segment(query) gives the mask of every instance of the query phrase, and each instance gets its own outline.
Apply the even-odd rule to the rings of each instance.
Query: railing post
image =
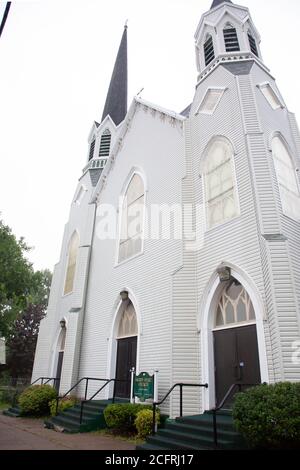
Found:
[[[116,385],[116,379],[113,379],[113,384],[114,382],[113,389],[113,393],[112,402],[114,405],[115,401]]]
[[[89,378],[86,378],[86,382],[85,393],[85,399],[84,397],[85,401],[87,398],[88,386]]]
[[[83,408],[85,401],[82,401],[81,403],[80,418],[80,425],[82,424],[83,412]]]
[[[214,442],[214,446],[216,447],[218,446],[217,439],[217,422],[216,409],[213,409],[213,428]]]
[[[181,384],[183,383],[179,384],[180,388],[180,417],[184,416],[183,415],[183,384]]]
[[[43,385],[44,377],[42,377],[41,380],[41,385]]]
[[[58,413],[58,410],[59,396],[57,396],[56,401],[56,408],[55,415],[59,414]]]
[[[152,435],[155,435],[156,431],[156,404],[157,403],[153,402],[153,409],[152,426]]]
[[[130,370],[131,376],[130,393],[130,403],[134,403],[134,398],[133,393],[134,395],[134,381],[135,373],[135,369],[133,366]]]

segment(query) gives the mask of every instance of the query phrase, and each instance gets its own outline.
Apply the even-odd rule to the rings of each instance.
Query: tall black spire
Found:
[[[232,3],[231,0],[213,0],[213,2],[210,9],[212,9],[216,7],[225,2],[228,3]]]
[[[107,115],[109,115],[117,126],[124,120],[127,112],[127,25],[125,25],[124,30],[118,52],[113,71],[107,95],[102,117],[102,122]]]

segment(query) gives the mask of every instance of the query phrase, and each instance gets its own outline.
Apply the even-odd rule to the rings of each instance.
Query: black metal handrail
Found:
[[[56,381],[60,379],[53,377],[39,377],[39,378],[35,380],[35,381],[30,384],[30,385],[34,385],[36,383],[41,380],[41,385],[44,385],[48,383],[52,380],[54,381],[54,385]],[[43,381],[46,380],[46,382]]]
[[[164,397],[163,399],[158,402],[153,402],[153,408],[152,429],[152,434],[154,435],[156,431],[156,425],[155,427],[156,417],[156,407],[162,404],[168,397],[173,391],[176,387],[180,387],[180,417],[182,417],[183,413],[183,387],[199,387],[208,388],[208,384],[207,383],[203,384],[183,383],[177,383],[172,386]]]
[[[228,400],[235,388],[238,388],[240,393],[243,386],[244,387],[248,387],[260,385],[259,383],[246,384],[244,383],[233,383],[229,388],[219,405],[212,409],[213,415],[213,424],[214,444],[216,448],[218,446],[217,425],[217,411],[219,411],[225,404]]]
[[[60,396],[57,397],[56,402],[56,416],[58,412],[59,400],[61,400],[64,398],[73,390],[83,381],[85,380],[86,381],[85,388],[85,393],[84,397],[85,401],[87,397],[88,387],[89,381],[107,381],[111,379],[105,379],[89,377],[83,377],[75,383],[64,395]]]

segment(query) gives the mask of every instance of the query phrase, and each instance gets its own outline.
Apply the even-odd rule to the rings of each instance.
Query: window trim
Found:
[[[261,92],[262,95],[265,99],[271,108],[275,111],[279,109],[284,109],[285,107],[282,100],[279,96],[278,94],[273,87],[270,82],[266,81],[259,84],[257,86]],[[270,102],[269,100],[264,94],[262,90],[268,87],[270,87],[271,91],[273,92],[279,103],[279,106],[275,108],[273,106]]]
[[[118,213],[118,227],[117,232],[118,234],[117,239],[117,243],[115,253],[115,260],[114,267],[117,267],[137,257],[138,257],[144,253],[144,238],[146,223],[146,212],[147,192],[147,188],[144,173],[140,170],[134,167],[131,171],[126,179],[119,197]],[[134,175],[138,175],[142,180],[144,189],[144,195],[143,193],[144,200],[143,223],[143,227],[141,241],[141,247],[140,251],[127,258],[123,260],[119,260],[120,246],[121,235],[122,225],[122,219],[124,200],[130,184],[134,176]]]
[[[196,113],[195,111],[195,116],[200,114],[213,115],[220,102],[226,90],[228,90],[228,88],[226,87],[214,87],[212,86],[207,88],[205,93],[200,103],[197,108]],[[219,97],[213,110],[209,111],[200,111],[200,109],[205,100],[207,95],[210,91],[219,91],[221,92]]]
[[[231,223],[240,218],[241,214],[239,195],[235,161],[234,160],[237,153],[236,152],[234,146],[231,141],[227,137],[219,135],[221,136],[214,136],[209,142],[204,150],[200,168],[200,175],[202,186],[202,198],[204,209],[204,233],[209,233],[214,230]],[[230,145],[232,150],[231,165],[232,174],[234,186],[234,193],[236,201],[237,214],[232,218],[219,223],[209,228],[208,221],[208,208],[206,198],[205,177],[204,168],[206,159],[209,152],[214,142],[219,140],[222,141]]]

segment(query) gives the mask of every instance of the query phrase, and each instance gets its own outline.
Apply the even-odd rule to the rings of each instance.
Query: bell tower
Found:
[[[200,21],[195,35],[196,49],[196,61],[199,74],[220,62],[239,60],[246,60],[252,57],[262,61],[260,46],[260,36],[253,22],[248,8],[234,4],[229,0],[224,1],[218,0],[214,0],[209,11],[203,14]]]

